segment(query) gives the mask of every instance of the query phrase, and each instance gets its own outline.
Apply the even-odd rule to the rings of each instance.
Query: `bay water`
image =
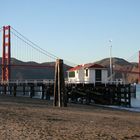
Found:
[[[136,98],[131,98],[131,106],[135,108],[139,108],[140,110],[140,84],[137,84],[136,87]]]

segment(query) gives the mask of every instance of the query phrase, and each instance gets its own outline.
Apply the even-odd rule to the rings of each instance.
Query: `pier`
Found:
[[[131,94],[132,94],[134,90],[132,86],[129,84],[122,85],[120,84],[74,84],[65,82],[65,90],[67,97],[67,102],[78,103],[85,104],[89,104],[96,103],[94,104],[112,105],[123,106],[127,107],[131,107]],[[9,82],[0,84],[0,93],[2,94],[6,94],[12,96],[21,96],[33,98],[36,97],[42,99],[50,100],[51,99],[49,98],[54,96],[54,81],[52,80],[14,80]]]
[[[81,103],[85,102],[86,104],[90,104],[92,101],[97,104],[112,105],[123,106],[127,107],[131,107],[131,95],[133,90],[132,89],[133,87],[129,84],[122,85],[118,84],[119,85],[113,84],[106,84],[108,85],[103,84],[99,84],[95,85],[91,84],[71,84],[73,85],[68,85],[67,90],[68,88],[68,98],[71,99],[72,102],[79,102],[78,99],[80,99]]]

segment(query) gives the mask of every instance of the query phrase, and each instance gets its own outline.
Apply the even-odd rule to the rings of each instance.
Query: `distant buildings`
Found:
[[[83,65],[79,65],[75,67],[68,70],[68,82],[73,83],[105,83],[109,80],[107,80],[108,74],[107,68],[101,65],[97,64],[85,64]]]

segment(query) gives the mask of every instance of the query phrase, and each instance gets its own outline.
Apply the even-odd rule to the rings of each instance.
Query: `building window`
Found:
[[[71,71],[70,73],[69,71],[69,77],[72,77],[70,78],[75,77],[75,71]]]
[[[86,69],[86,77],[88,77],[88,69]]]
[[[100,70],[95,70],[95,78],[96,82],[101,82],[102,78],[102,71]]]

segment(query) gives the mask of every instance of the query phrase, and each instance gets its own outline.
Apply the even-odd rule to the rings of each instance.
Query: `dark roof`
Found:
[[[83,65],[77,65],[77,66],[70,69],[67,71],[73,71],[78,70],[83,67],[81,66]]]
[[[95,64],[91,63],[93,64],[88,63],[90,64],[81,65],[77,65],[77,66],[70,69],[67,71],[73,71],[81,69],[83,66],[84,69],[89,68],[101,68],[99,69],[107,68],[103,66],[98,64]]]
[[[85,65],[84,68],[106,68],[104,66],[97,64],[88,64],[90,65]]]

